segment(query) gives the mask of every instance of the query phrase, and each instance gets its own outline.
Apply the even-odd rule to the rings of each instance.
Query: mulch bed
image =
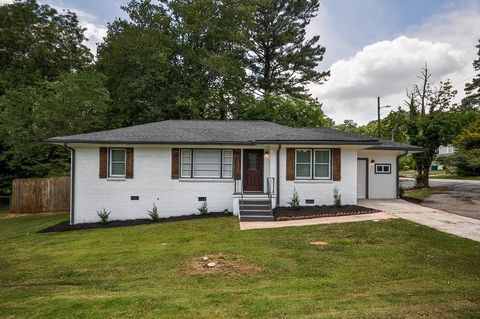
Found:
[[[367,214],[379,212],[378,210],[361,206],[355,205],[346,205],[339,207],[323,205],[324,206],[300,206],[298,210],[293,210],[289,207],[278,207],[274,209],[274,219],[277,221],[287,220],[304,219],[308,219],[322,217],[342,216],[351,215]]]
[[[99,222],[93,223],[84,223],[72,225],[69,225],[69,221],[64,221],[57,224],[38,231],[38,233],[44,233],[59,232],[79,230],[87,229],[100,228],[107,228],[142,225],[161,223],[175,221],[198,219],[202,219],[215,217],[228,216],[232,216],[232,213],[220,212],[214,212],[202,215],[195,214],[189,215],[177,216],[165,218],[161,218],[157,221],[153,221],[150,219],[141,219],[127,220],[111,221],[104,225]]]

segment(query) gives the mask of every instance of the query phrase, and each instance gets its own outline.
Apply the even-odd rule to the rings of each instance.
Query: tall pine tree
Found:
[[[250,43],[248,48],[249,56],[249,70],[251,74],[249,78],[250,89],[257,95],[261,96],[271,93],[285,95],[300,98],[308,97],[307,85],[311,83],[322,83],[330,73],[316,70],[318,63],[322,61],[325,50],[319,43],[319,35],[314,36],[310,39],[306,39],[306,27],[315,16],[319,6],[319,0],[284,1],[280,0],[257,0],[255,12],[249,33]]]
[[[477,56],[477,60],[476,58],[473,63],[474,70],[478,72],[476,76],[473,78],[472,82],[466,84],[465,89],[466,97],[462,101],[462,106],[469,108],[475,108],[480,109],[480,39],[475,47],[478,48]]]

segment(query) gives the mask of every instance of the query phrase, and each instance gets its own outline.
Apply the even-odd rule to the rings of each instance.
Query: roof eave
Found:
[[[414,147],[387,147],[376,146],[368,148],[368,150],[391,150],[404,151],[408,151],[414,153],[418,153],[425,152],[425,150],[424,148]]]
[[[55,144],[62,145],[67,143],[70,144],[125,144],[148,145],[170,145],[174,144],[185,145],[192,145],[196,144],[203,145],[252,145],[256,144],[252,141],[195,141],[136,141],[118,140],[114,141],[98,140],[87,140],[66,139],[58,140],[52,139],[48,139],[43,142],[49,144]]]

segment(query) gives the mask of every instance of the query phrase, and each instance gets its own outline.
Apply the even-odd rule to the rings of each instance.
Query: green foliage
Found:
[[[474,60],[473,64],[474,70],[478,72],[476,76],[472,80],[472,82],[466,83],[465,88],[466,97],[462,99],[462,105],[467,108],[474,109],[480,109],[480,38],[476,47],[478,50],[477,55],[477,59]]]
[[[411,144],[423,147],[425,151],[421,153],[412,155],[415,160],[417,173],[416,180],[416,187],[423,188],[429,186],[429,173],[431,164],[435,158],[439,147],[451,143],[457,133],[457,129],[453,123],[455,119],[452,110],[451,102],[456,94],[449,80],[440,83],[438,87],[429,83],[430,76],[427,66],[425,66],[420,77],[422,80],[421,88],[414,86],[414,90],[408,94],[408,103],[409,111],[407,121],[407,133]]]
[[[321,109],[321,105],[317,100],[311,99],[301,99],[270,94],[268,94],[263,98],[258,100],[250,106],[246,108],[241,118],[243,119],[256,120],[264,120],[286,125],[297,127],[301,127],[305,126],[312,127],[321,127],[327,125],[324,113]]]
[[[81,43],[85,40],[83,29],[79,26],[76,14],[70,11],[60,14],[54,9],[48,5],[39,5],[36,0],[26,0],[0,6],[0,48],[0,95],[4,94],[6,90],[24,85],[31,85],[46,80],[54,80],[63,72],[77,71],[85,68],[92,59],[92,55],[86,46]]]
[[[171,1],[157,5],[149,1],[132,0],[123,9],[129,15],[129,20],[119,19],[110,24],[105,42],[99,46],[97,68],[108,77],[107,85],[113,101],[111,112],[116,120],[115,125],[123,126],[167,119],[195,119],[199,118],[224,119],[234,116],[236,108],[240,107],[247,98],[244,92],[245,80],[244,55],[243,44],[246,40],[245,35],[245,24],[248,8],[233,1],[220,2],[211,0],[192,1],[180,0]]]
[[[307,85],[311,83],[322,83],[330,73],[316,71],[317,64],[323,59],[325,48],[317,44],[320,37],[316,35],[309,39],[306,38],[306,27],[316,15],[319,5],[319,0],[291,1],[257,0],[252,23],[249,31],[250,41],[248,48],[248,67],[251,72],[249,79],[251,90],[259,94],[273,93],[302,98],[308,96]]]
[[[480,121],[477,121],[467,128],[458,136],[455,144],[456,148],[455,153],[445,158],[446,163],[455,167],[458,174],[466,176],[480,176]]]
[[[380,138],[387,140],[392,140],[403,143],[408,142],[408,136],[406,130],[406,126],[407,112],[399,107],[396,111],[390,112],[386,117],[381,119],[381,134]],[[371,137],[378,137],[378,123],[376,119],[364,125],[360,126],[352,120],[346,120],[341,124],[335,125],[334,128],[342,131],[349,132]]]
[[[337,186],[336,185],[333,191],[333,196],[334,200],[333,202],[335,207],[341,207],[341,195]]]
[[[208,207],[206,199],[205,201],[203,201],[201,205],[198,207],[198,211],[203,215],[208,213]]]
[[[294,189],[292,195],[292,197],[289,203],[290,209],[293,210],[298,210],[300,206],[300,201],[298,193],[294,187]]]
[[[92,123],[98,121],[94,114],[77,113],[73,116],[70,111],[74,111],[79,100],[71,97],[69,91],[78,94],[77,87],[68,87],[69,83],[60,78],[62,74],[74,73],[83,74],[82,70],[87,69],[92,60],[92,55],[86,46],[82,44],[85,40],[84,31],[79,25],[76,15],[68,10],[61,15],[49,5],[40,5],[34,0],[26,0],[0,6],[0,74],[0,193],[9,194],[12,178],[55,175],[63,174],[68,171],[68,152],[39,144],[44,138],[71,132],[90,130],[91,126],[84,129],[76,126],[81,121],[75,119],[89,117]],[[48,81],[59,81],[65,85],[60,88],[58,82],[50,85]],[[90,92],[84,90],[83,95],[88,96]],[[61,128],[57,135],[54,128]],[[103,86],[95,86],[98,91]],[[74,127],[74,131],[66,129]],[[96,81],[92,86],[99,85]],[[93,93],[93,98],[99,97]],[[82,90],[87,89],[83,85]]]
[[[410,155],[406,155],[408,156],[404,156],[400,157],[399,162],[399,166],[401,171],[405,171],[415,169],[415,163],[414,158]]]
[[[0,131],[5,148],[1,155],[0,160],[8,163],[9,169],[15,172],[15,177],[31,177],[63,175],[68,173],[69,165],[69,152],[62,148],[41,143],[45,139],[54,136],[83,133],[100,129],[105,126],[105,114],[109,101],[108,92],[104,87],[104,77],[92,71],[81,71],[81,72],[62,75],[56,81],[45,81],[35,86],[26,86],[8,90],[0,99]]]
[[[97,211],[98,218],[99,216],[100,222],[101,224],[106,225],[108,223],[109,217],[111,213],[111,212],[106,211],[106,209],[105,208],[101,209],[103,210]]]
[[[156,222],[157,221],[160,219],[157,206],[154,204],[153,203],[153,208],[147,212],[151,219]]]

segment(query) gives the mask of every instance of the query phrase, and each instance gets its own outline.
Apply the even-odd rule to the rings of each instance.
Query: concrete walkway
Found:
[[[480,220],[462,216],[435,209],[414,204],[403,200],[398,199],[396,200],[359,200],[357,205],[373,208],[413,222],[427,226],[447,233],[474,240],[480,242]]]
[[[367,214],[357,215],[341,216],[331,217],[324,217],[308,219],[294,220],[283,221],[257,222],[240,222],[240,230],[256,229],[271,228],[276,228],[294,226],[303,226],[323,224],[343,223],[348,222],[368,221],[398,218],[393,215],[386,213],[380,212],[378,213]]]

